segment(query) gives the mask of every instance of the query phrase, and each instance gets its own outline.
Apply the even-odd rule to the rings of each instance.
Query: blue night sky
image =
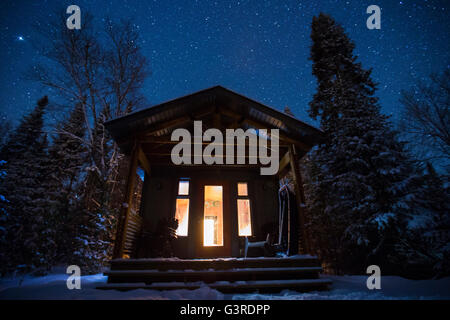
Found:
[[[307,114],[308,104],[315,91],[316,84],[311,72],[311,63],[308,59],[311,42],[309,37],[312,17],[322,12],[329,13],[342,25],[356,45],[356,53],[365,68],[373,68],[373,79],[379,83],[378,95],[384,113],[391,115],[395,121],[401,109],[398,102],[400,90],[409,88],[418,80],[449,67],[450,42],[448,36],[450,30],[449,1],[384,1],[380,0],[360,1],[182,1],[119,0],[115,1],[22,1],[3,0],[0,5],[0,102],[0,115],[16,121],[25,113],[32,109],[37,99],[47,93],[52,100],[52,94],[37,84],[24,79],[24,72],[40,59],[39,53],[32,44],[35,35],[32,24],[38,21],[43,23],[59,8],[64,8],[71,4],[75,4],[92,13],[99,24],[104,17],[119,18],[132,18],[141,31],[143,53],[150,60],[152,73],[143,90],[149,106],[219,84],[282,111],[287,104],[296,116],[306,122],[317,125]],[[381,30],[367,30],[366,25],[366,9],[371,3],[381,7]]]

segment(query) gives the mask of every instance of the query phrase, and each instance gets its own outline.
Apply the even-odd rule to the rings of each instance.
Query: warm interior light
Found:
[[[215,220],[210,218],[205,218],[204,221],[204,245],[207,246],[211,246],[215,245],[214,237],[215,235]]]
[[[178,195],[189,195],[189,181],[181,181],[179,182]]]
[[[248,196],[248,194],[247,183],[238,183],[238,196]]]
[[[238,210],[238,222],[239,236],[250,236],[252,235],[251,224],[250,207],[250,203],[249,199],[239,199],[237,200]]]
[[[223,190],[222,186],[205,186],[204,205],[204,246],[223,246],[223,202],[222,198],[223,194]]]
[[[242,228],[241,230],[240,228],[239,235],[242,236],[249,236],[253,235],[251,233],[251,226],[250,224],[248,225],[247,226]]]
[[[179,236],[187,236],[188,234],[188,227],[189,205],[189,199],[181,198],[180,198],[176,200],[176,212],[175,217],[178,221],[178,227],[175,233]]]

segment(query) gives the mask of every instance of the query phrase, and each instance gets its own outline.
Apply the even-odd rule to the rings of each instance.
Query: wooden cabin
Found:
[[[160,260],[158,265],[148,265],[148,258],[155,258],[155,249],[163,245],[151,237],[166,227],[162,222],[177,218],[176,237],[171,243],[173,256],[182,259],[177,265],[181,268],[183,263],[191,269],[203,269],[193,263],[207,263],[209,267],[219,266],[212,259],[227,257],[235,260],[246,255],[245,251],[251,244],[267,242],[268,236],[280,230],[280,180],[290,173],[295,195],[294,206],[296,216],[284,220],[288,234],[284,248],[289,255],[310,253],[309,238],[305,229],[304,198],[299,161],[322,137],[321,131],[287,114],[274,109],[220,86],[216,86],[109,121],[105,125],[123,153],[129,157],[129,172],[126,184],[126,196],[119,220],[115,243],[114,256],[111,272],[115,272],[134,269],[155,269],[170,262]],[[195,137],[195,124],[201,120],[202,133],[211,128],[219,129],[225,135],[227,129],[254,129],[260,137],[265,129],[278,129],[279,165],[275,175],[261,175],[261,167],[267,166],[250,160],[250,151],[246,152],[240,162],[236,153],[231,164],[216,164],[195,163],[174,165],[171,156],[173,148],[180,142],[170,139],[174,130],[181,128],[186,129]],[[319,262],[291,260],[290,266],[310,266]],[[270,133],[265,135],[268,150],[275,141]],[[124,282],[120,276],[109,273],[111,282]],[[211,142],[201,141],[202,151]],[[317,276],[317,264],[312,272]],[[271,258],[277,266],[277,258]],[[273,242],[280,238],[278,233]],[[171,264],[172,269],[178,268]]]

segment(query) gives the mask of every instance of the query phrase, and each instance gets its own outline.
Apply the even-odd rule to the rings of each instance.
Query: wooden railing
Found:
[[[128,258],[133,257],[136,249],[136,243],[139,237],[141,231],[142,225],[142,218],[139,216],[130,212],[125,230],[126,230],[124,237],[123,256]]]

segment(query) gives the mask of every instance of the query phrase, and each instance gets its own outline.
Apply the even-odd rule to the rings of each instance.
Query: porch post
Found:
[[[128,172],[125,192],[124,199],[120,212],[116,235],[115,243],[114,247],[113,256],[114,259],[123,258],[123,254],[127,230],[128,221],[131,207],[132,198],[136,177],[136,172],[138,164],[138,157],[139,147],[135,141],[131,153]]]
[[[303,183],[302,178],[299,166],[299,159],[294,145],[290,145],[289,148],[290,165],[293,178],[293,182],[296,196],[296,200],[299,213],[299,254],[305,254],[310,253],[310,243],[306,229],[305,225],[306,223],[305,194],[304,196]]]

